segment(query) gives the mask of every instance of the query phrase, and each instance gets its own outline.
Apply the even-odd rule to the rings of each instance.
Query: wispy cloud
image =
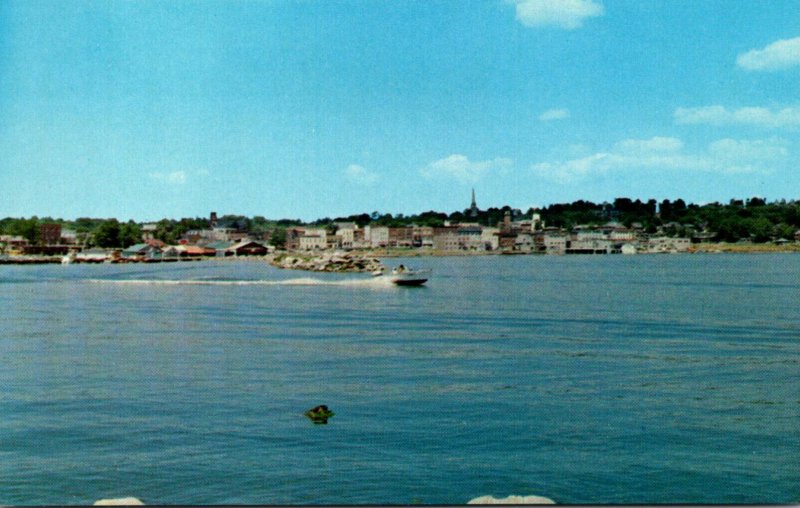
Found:
[[[344,171],[346,178],[353,183],[361,185],[371,185],[377,182],[379,178],[376,173],[356,164],[350,164]]]
[[[185,184],[187,180],[187,173],[184,171],[174,171],[169,173],[161,172],[153,172],[148,174],[148,177],[154,180],[172,184]]]
[[[511,159],[503,158],[496,158],[491,160],[481,161],[470,161],[466,156],[458,154],[454,154],[442,159],[438,160],[429,164],[420,170],[421,175],[427,178],[443,177],[456,180],[462,183],[474,183],[481,179],[487,172],[510,166],[512,163]]]
[[[544,162],[533,165],[532,170],[539,176],[561,183],[572,183],[613,171],[681,171],[700,171],[730,174],[737,173],[765,173],[771,171],[775,164],[786,159],[789,154],[786,141],[779,138],[773,138],[761,140],[744,140],[722,139],[709,144],[706,150],[696,153],[687,153],[684,149],[684,144],[680,139],[669,137],[656,137],[649,139],[629,139],[618,142],[610,150],[575,159],[553,162]]]
[[[538,117],[540,121],[552,121],[557,120],[566,119],[570,117],[570,113],[568,109],[551,109],[542,113]]]
[[[729,110],[722,106],[715,105],[711,106],[688,108],[677,108],[673,115],[676,122],[682,124],[741,125],[751,125],[775,128],[793,126],[800,126],[800,108],[794,107],[789,107],[774,111],[768,108],[758,107],[745,107],[733,110]]]
[[[747,70],[754,71],[773,71],[785,69],[796,65],[800,65],[800,37],[789,39],[779,40],[761,49],[754,49],[738,56],[736,61],[737,65]]]
[[[536,27],[551,26],[566,29],[575,29],[581,27],[584,20],[588,18],[604,15],[604,6],[592,0],[511,0],[516,6],[516,18],[523,24],[530,27]]]

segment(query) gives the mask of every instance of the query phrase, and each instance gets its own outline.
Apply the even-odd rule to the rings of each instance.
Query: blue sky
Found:
[[[447,211],[466,209],[473,186],[481,208],[508,204],[521,208],[584,199],[600,202],[618,197],[683,199],[699,203],[760,196],[770,199],[800,199],[800,2],[741,0],[490,0],[152,1],[3,1],[0,12],[0,216],[113,217],[143,221],[168,217],[205,216],[210,212],[312,219],[375,211],[410,214],[432,209]]]

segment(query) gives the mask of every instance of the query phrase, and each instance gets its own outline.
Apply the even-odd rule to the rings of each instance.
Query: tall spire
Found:
[[[469,216],[473,218],[478,216],[479,211],[476,203],[475,194],[474,188],[472,188],[472,199],[470,208],[469,212]]]

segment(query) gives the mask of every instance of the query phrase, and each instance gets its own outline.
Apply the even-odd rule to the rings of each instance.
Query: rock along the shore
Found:
[[[269,262],[274,266],[285,269],[293,269],[322,272],[372,272],[382,268],[382,264],[377,258],[367,257],[352,253],[324,253],[320,255],[310,257],[290,254],[276,256]]]

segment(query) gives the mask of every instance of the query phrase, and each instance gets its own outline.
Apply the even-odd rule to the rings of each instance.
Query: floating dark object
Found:
[[[333,412],[325,405],[319,405],[305,412],[305,414],[313,423],[318,424],[327,424],[328,418],[334,416],[334,412]]]

